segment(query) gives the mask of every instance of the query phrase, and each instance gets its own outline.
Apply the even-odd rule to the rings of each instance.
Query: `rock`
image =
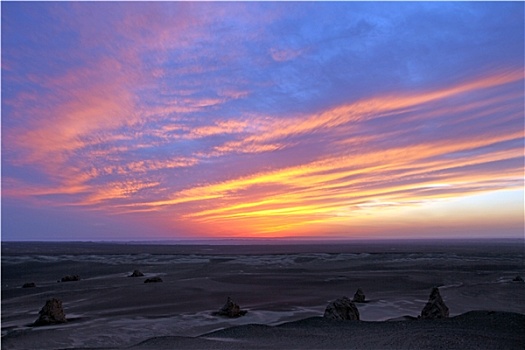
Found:
[[[127,277],[141,277],[145,275],[139,270],[134,270],[132,274]]]
[[[445,304],[441,296],[438,288],[434,287],[431,292],[429,299],[422,311],[420,317],[423,319],[440,319],[449,317],[449,309]]]
[[[358,309],[355,305],[348,297],[343,297],[329,303],[325,310],[323,317],[325,318],[337,320],[359,320],[360,318]]]
[[[34,282],[31,282],[23,284],[22,288],[32,288],[36,287],[36,284]]]
[[[144,283],[154,283],[163,282],[163,280],[159,277],[151,277],[153,278],[149,278],[144,281]]]
[[[519,275],[518,275],[511,281],[518,282],[524,282],[523,278]]]
[[[217,316],[222,316],[232,318],[236,318],[242,316],[243,316],[248,312],[245,310],[241,310],[239,305],[232,301],[232,300],[229,296],[224,306],[218,311],[213,313],[212,315]]]
[[[360,303],[364,303],[365,301],[365,295],[361,289],[359,287],[354,295],[354,296],[352,301],[355,302]]]
[[[33,326],[41,326],[57,324],[63,323],[67,322],[64,311],[62,305],[62,301],[58,299],[54,298],[53,299],[47,300],[46,303],[39,313],[39,318],[34,322]]]
[[[65,282],[78,281],[80,280],[80,276],[78,275],[67,275],[61,278],[61,282]]]

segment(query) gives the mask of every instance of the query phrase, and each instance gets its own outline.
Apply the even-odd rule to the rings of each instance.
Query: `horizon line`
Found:
[[[312,244],[355,243],[370,243],[393,242],[442,242],[446,241],[463,242],[473,242],[471,241],[485,242],[506,241],[525,242],[525,237],[521,238],[517,237],[446,237],[442,238],[430,237],[419,237],[415,238],[403,237],[379,238],[363,238],[317,237],[272,237],[262,238],[242,237],[238,238],[224,237],[218,237],[214,238],[187,238],[165,239],[91,239],[65,240],[7,240],[1,239],[1,243],[75,243],[128,244],[163,244],[167,245],[174,244],[189,245],[194,244],[215,245],[234,244],[232,245],[249,244]]]

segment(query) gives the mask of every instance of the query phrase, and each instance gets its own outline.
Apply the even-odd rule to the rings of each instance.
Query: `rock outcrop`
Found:
[[[348,297],[343,297],[329,303],[325,310],[323,317],[325,318],[337,320],[359,320],[360,318],[358,309],[355,305]]]
[[[518,282],[524,282],[523,278],[519,275],[518,275],[511,281]]]
[[[438,288],[434,287],[431,292],[429,299],[421,313],[420,318],[425,319],[440,319],[449,317],[449,309],[445,304],[441,296]]]
[[[127,277],[141,277],[145,275],[139,270],[134,270],[132,274]]]
[[[65,282],[78,281],[80,280],[80,276],[78,275],[67,275],[61,278],[61,282]]]
[[[354,295],[354,296],[352,301],[355,302],[360,303],[364,303],[365,301],[365,295],[361,289],[359,287]]]
[[[46,303],[39,313],[39,318],[34,322],[33,326],[41,326],[57,324],[68,322],[67,321],[62,305],[62,301],[58,299],[54,298],[46,301]]]
[[[154,283],[163,282],[163,280],[159,277],[151,277],[153,278],[149,278],[144,281],[144,283]]]
[[[240,317],[245,315],[248,312],[245,310],[241,310],[240,306],[235,303],[229,296],[224,306],[218,311],[213,313],[212,315],[217,316],[221,316],[225,317],[234,318]]]
[[[31,282],[23,284],[22,288],[32,288],[36,287],[36,284],[34,282]]]

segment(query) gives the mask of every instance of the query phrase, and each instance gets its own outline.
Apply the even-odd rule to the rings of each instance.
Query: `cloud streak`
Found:
[[[453,143],[446,139],[375,150],[357,147],[357,156],[344,151],[339,155],[313,161],[296,166],[191,188],[177,193],[175,197],[158,201],[130,204],[128,207],[153,210],[190,203],[203,202],[205,210],[193,209],[184,217],[200,222],[223,223],[241,221],[243,228],[247,221],[261,217],[271,223],[261,232],[273,232],[275,218],[283,218],[276,231],[283,227],[311,225],[311,217],[322,215],[324,223],[332,220],[341,221],[341,212],[347,212],[346,216],[352,216],[353,209],[366,206],[378,199],[390,206],[417,205],[430,201],[488,191],[521,188],[522,130],[509,130],[502,133],[495,132],[482,135],[465,135],[461,138],[455,138]],[[290,121],[290,127],[278,126],[275,130],[259,131],[256,140],[286,139],[299,134],[327,129],[333,140],[337,141],[338,129],[349,122],[361,122],[377,117],[390,117],[398,108],[412,110],[420,104],[488,88],[510,84],[522,80],[522,75],[515,72],[481,79],[444,90],[421,95],[383,98],[380,103],[375,99],[337,108],[319,115],[304,118],[305,122]],[[462,105],[460,112],[467,113],[469,119],[476,119],[475,111],[481,107],[475,104],[471,106]],[[437,113],[432,109],[426,113],[439,119],[444,115],[449,115],[455,111],[447,107],[447,113]],[[240,148],[254,141],[254,135],[238,143]],[[501,150],[494,147],[507,142],[516,144]],[[494,151],[475,154],[476,150],[493,147]],[[418,109],[418,118],[425,120],[429,116]],[[365,145],[372,144],[377,140],[370,138],[365,141]],[[343,140],[344,144],[357,141],[352,138]],[[396,135],[374,135],[378,139]],[[496,180],[495,175],[501,173],[503,167],[505,173]],[[490,169],[495,163],[499,164],[498,169]],[[401,117],[397,122],[406,123]],[[453,124],[460,122],[456,117]]]

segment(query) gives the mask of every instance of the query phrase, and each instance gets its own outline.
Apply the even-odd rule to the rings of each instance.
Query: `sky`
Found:
[[[524,2],[71,2],[1,2],[1,120],[2,240],[124,240],[309,237],[318,239],[391,238],[524,238]]]

